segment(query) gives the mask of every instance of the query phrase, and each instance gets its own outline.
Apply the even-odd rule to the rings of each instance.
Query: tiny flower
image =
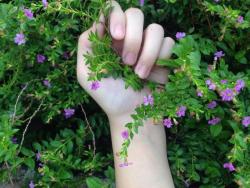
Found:
[[[152,106],[154,103],[154,99],[152,95],[147,95],[149,96],[144,96],[144,104],[145,106],[150,105]]]
[[[24,44],[25,44],[26,40],[25,39],[25,35],[23,33],[20,33],[16,34],[16,35],[14,39],[14,42],[19,45]]]
[[[235,171],[235,169],[234,165],[230,162],[228,163],[224,163],[223,166],[224,168],[229,170],[230,172]]]
[[[250,124],[250,116],[245,116],[247,117],[244,117],[242,121],[242,125],[245,127],[248,127]]]
[[[49,80],[45,79],[47,80],[43,80],[43,84],[49,88],[51,87],[51,82],[50,84]]]
[[[222,85],[223,84],[226,84],[227,82],[227,80],[221,80]]]
[[[185,116],[186,108],[185,106],[180,106],[182,107],[179,107],[178,111],[176,113],[178,117],[184,117]]]
[[[32,11],[29,9],[25,9],[23,10],[25,15],[28,19],[33,19],[34,16],[33,15]]]
[[[43,63],[45,61],[46,57],[44,55],[40,54],[38,54],[37,57],[37,62],[39,63]]]
[[[203,95],[201,91],[197,90],[197,95],[198,97],[202,97]]]
[[[209,126],[210,125],[214,125],[218,124],[221,120],[219,117],[215,117],[217,118],[214,118],[208,121]]]
[[[126,130],[122,131],[121,134],[122,138],[127,139],[128,139],[129,135],[129,132]]]
[[[100,83],[98,81],[94,81],[92,82],[90,88],[91,86],[91,90],[96,90],[100,87]]]
[[[206,79],[206,84],[207,84],[210,90],[215,90],[216,89],[216,85],[209,79],[207,81]]]
[[[173,124],[171,120],[171,118],[167,118],[163,120],[163,125],[167,127],[167,128],[171,128]]]
[[[13,144],[17,144],[17,138],[16,137],[12,137],[11,140]]]
[[[214,0],[214,2],[218,3],[220,0]]]
[[[139,2],[140,6],[144,6],[144,0],[139,0]]]
[[[221,96],[223,101],[232,101],[235,95],[232,89],[226,88],[228,89],[223,90],[220,94],[220,96]]]
[[[33,181],[30,181],[29,186],[29,188],[35,188],[35,183],[34,185]]]
[[[39,168],[42,168],[44,166],[42,165],[44,164],[40,163],[38,164]]]
[[[63,58],[67,60],[70,58],[70,53],[66,51],[66,52],[63,53]]]
[[[238,16],[237,21],[239,23],[243,23],[244,19],[244,17],[242,16]]]
[[[183,38],[187,35],[186,34],[185,32],[177,32],[176,35],[176,39],[178,39],[178,40]]]
[[[67,119],[71,117],[75,114],[75,109],[73,109],[67,108],[69,109],[64,109],[64,115],[66,119]]]
[[[206,106],[210,109],[214,109],[217,105],[217,102],[215,101],[213,101],[211,102]]]
[[[41,157],[41,156],[40,152],[37,152],[36,155],[36,160],[39,161]]]
[[[222,51],[218,51],[214,53],[214,60],[216,61],[221,58],[225,56],[224,52]]]
[[[238,93],[245,87],[245,83],[244,80],[237,80],[236,84],[234,88],[237,93]]]
[[[42,0],[42,5],[43,3],[44,8],[47,8],[48,4],[47,0]]]

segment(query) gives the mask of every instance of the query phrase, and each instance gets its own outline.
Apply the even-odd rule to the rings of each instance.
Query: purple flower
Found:
[[[178,117],[184,117],[185,115],[185,113],[187,108],[184,106],[180,106],[177,112],[176,113]]]
[[[25,15],[28,19],[33,19],[34,17],[32,11],[29,9],[25,9],[23,10]]]
[[[74,115],[75,113],[75,109],[73,109],[67,108],[69,109],[64,109],[64,115],[66,119],[67,119]]]
[[[30,181],[29,186],[29,188],[35,188],[35,183],[34,185],[33,181]]]
[[[163,125],[167,127],[167,128],[171,128],[173,124],[171,120],[171,118],[167,118],[163,120]]]
[[[92,82],[90,88],[91,86],[91,90],[96,90],[100,87],[100,83],[98,81],[94,81]]]
[[[234,88],[237,93],[238,93],[245,87],[245,83],[244,80],[237,80],[236,84]]]
[[[214,60],[216,61],[221,58],[225,56],[224,52],[222,51],[218,51],[214,53]]]
[[[67,52],[67,51],[63,53],[63,58],[67,60],[70,58],[70,52]]]
[[[216,89],[216,85],[209,79],[207,80],[206,81],[207,86],[208,85],[210,90],[215,90]]]
[[[36,155],[36,160],[39,161],[41,157],[41,156],[40,152],[37,152]]]
[[[154,103],[154,99],[152,95],[147,95],[149,96],[144,96],[144,105],[146,106],[150,104],[152,106]]]
[[[178,39],[178,40],[183,38],[187,35],[186,34],[185,32],[177,32],[176,35],[176,39]]]
[[[51,87],[51,82],[50,84],[49,80],[45,79],[47,80],[43,80],[43,84],[49,88]]]
[[[232,101],[235,95],[232,89],[226,88],[228,89],[223,90],[220,94],[220,96],[221,96],[223,101]]]
[[[14,42],[19,45],[24,44],[25,44],[26,40],[25,39],[25,35],[23,33],[20,33],[16,34],[16,35],[14,39]]]
[[[219,117],[215,117],[217,118],[214,118],[208,121],[209,126],[210,125],[214,125],[218,124],[221,120]]]
[[[237,21],[239,23],[243,23],[244,19],[244,17],[242,16],[238,16]]]
[[[144,0],[139,0],[140,6],[144,6]]]
[[[202,97],[203,95],[201,91],[197,90],[197,95],[198,97]]]
[[[47,0],[42,0],[42,5],[43,3],[44,8],[47,8],[48,4]]]
[[[235,169],[234,165],[230,162],[228,163],[224,163],[223,167],[226,169],[227,169],[231,172],[236,170]]]
[[[217,102],[215,101],[213,101],[211,102],[206,106],[210,109],[214,109],[217,105]]]
[[[220,0],[214,0],[214,2],[218,3]]]
[[[40,163],[37,165],[41,168],[44,166],[42,165],[44,164]]]
[[[129,132],[126,130],[122,131],[121,134],[122,138],[127,139],[128,139],[129,135]]]
[[[37,57],[37,62],[39,63],[43,63],[45,61],[46,57],[44,55],[40,54],[38,54]]]
[[[12,137],[11,140],[13,144],[17,144],[17,138],[16,137]]]
[[[245,116],[247,117],[244,117],[242,121],[242,125],[245,127],[248,127],[250,124],[250,116]]]
[[[223,84],[226,84],[227,82],[227,80],[221,80],[222,85]]]

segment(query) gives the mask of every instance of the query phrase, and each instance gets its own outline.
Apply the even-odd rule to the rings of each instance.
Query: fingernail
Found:
[[[121,25],[117,25],[115,28],[114,32],[115,36],[119,39],[123,39],[124,35],[124,30],[122,26]]]
[[[147,78],[147,77],[149,73],[149,68],[145,66],[141,65],[140,66],[136,66],[135,71],[135,72],[139,77],[143,79],[146,78]]]
[[[123,60],[125,64],[133,65],[135,63],[136,59],[136,57],[134,53],[132,52],[127,53],[124,57]]]

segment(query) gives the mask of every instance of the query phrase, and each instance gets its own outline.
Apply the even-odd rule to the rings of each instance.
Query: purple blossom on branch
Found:
[[[40,54],[38,54],[37,57],[37,62],[39,63],[43,63],[45,61],[46,57],[44,55]]]
[[[29,188],[35,188],[35,183],[34,185],[33,181],[30,181],[29,186]]]
[[[214,60],[216,61],[221,58],[225,56],[224,52],[222,51],[218,51],[214,53]]]
[[[232,101],[235,95],[232,89],[226,88],[228,89],[223,90],[220,94],[221,97],[223,101]]]
[[[100,83],[97,81],[93,81],[91,84],[90,88],[92,89],[90,90],[96,90],[100,87]]]
[[[247,117],[244,117],[242,121],[242,125],[245,127],[248,127],[250,124],[250,116],[245,116]]]
[[[210,125],[214,125],[218,124],[221,120],[219,117],[215,117],[217,118],[214,118],[208,121],[209,126]]]
[[[180,106],[177,112],[176,113],[178,117],[184,117],[185,115],[185,113],[187,108],[184,106]]]
[[[209,79],[207,81],[206,79],[206,84],[209,88],[211,90],[215,90],[216,89],[216,85]]]
[[[217,105],[217,102],[215,101],[213,101],[211,102],[206,106],[210,109],[214,109]]]
[[[13,144],[17,144],[17,138],[16,137],[12,137],[11,140]]]
[[[236,170],[235,169],[234,165],[230,162],[228,163],[224,163],[223,167],[226,169],[227,169],[231,172]]]
[[[44,8],[47,8],[48,4],[47,0],[42,0],[42,5],[43,3]]]
[[[214,2],[218,3],[220,0],[214,0]]]
[[[154,99],[152,95],[150,93],[148,96],[144,96],[144,101],[143,99],[144,103],[145,106],[151,105],[152,107],[154,103]]]
[[[144,0],[139,0],[139,2],[140,6],[144,6],[144,2],[145,4]]]
[[[66,119],[67,119],[71,117],[75,114],[75,109],[73,109],[67,108],[69,109],[64,109],[64,115]]]
[[[178,39],[178,40],[183,38],[187,35],[186,34],[185,32],[177,32],[176,35],[176,39]]]
[[[47,80],[43,80],[43,84],[49,88],[51,87],[51,82],[50,84],[49,80],[45,79]]]
[[[197,90],[197,95],[198,97],[202,97],[203,95],[201,91]]]
[[[25,44],[26,40],[25,39],[25,35],[23,33],[20,33],[16,34],[16,35],[14,39],[14,42],[19,45]]]
[[[173,124],[171,120],[171,118],[167,118],[163,120],[163,125],[167,127],[167,128],[171,128]]]
[[[23,10],[26,17],[31,20],[32,19],[34,18],[32,11],[29,9],[25,9]]]
[[[237,93],[238,93],[245,87],[245,83],[244,80],[237,80],[236,84],[234,88]]]
[[[227,82],[227,80],[221,80],[222,85],[223,84],[226,84]]]
[[[121,134],[122,138],[127,139],[128,139],[129,135],[129,132],[126,130],[124,130],[124,132],[123,130]]]
[[[243,23],[244,21],[244,17],[242,16],[238,16],[237,21],[239,23]]]

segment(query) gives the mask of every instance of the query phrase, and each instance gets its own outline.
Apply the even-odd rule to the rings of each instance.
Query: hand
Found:
[[[124,12],[123,11],[118,3],[112,0],[113,9],[109,17],[110,21],[109,29],[113,39],[113,47],[122,57],[124,63],[133,66],[135,73],[142,79],[147,79],[164,84],[167,80],[167,70],[158,66],[154,66],[156,59],[166,59],[170,57],[171,49],[174,44],[174,40],[168,37],[164,38],[164,32],[163,27],[158,24],[150,24],[143,32],[144,16],[141,10],[136,8],[130,8]],[[136,92],[131,88],[125,89],[125,84],[123,80],[119,79],[115,80],[112,78],[106,78],[101,80],[99,89],[95,91],[90,90],[91,82],[88,81],[88,75],[90,71],[85,63],[85,58],[82,56],[87,53],[91,53],[91,44],[88,38],[91,31],[93,32],[97,31],[99,36],[103,36],[105,31],[104,24],[105,24],[105,20],[102,16],[99,23],[94,23],[92,27],[80,35],[78,46],[77,75],[78,80],[81,85],[97,102],[109,116],[118,116],[126,114],[131,114],[137,106],[143,102],[143,97],[150,93],[149,89],[145,88],[141,92]]]

